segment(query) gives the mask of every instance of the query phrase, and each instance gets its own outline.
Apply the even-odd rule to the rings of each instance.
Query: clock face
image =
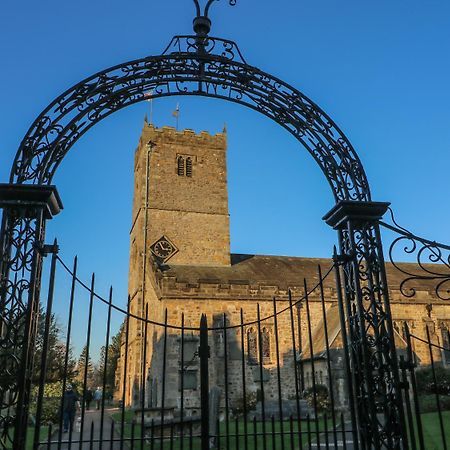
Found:
[[[156,257],[165,262],[178,251],[178,250],[166,236],[163,236],[159,239],[150,247],[152,252]]]

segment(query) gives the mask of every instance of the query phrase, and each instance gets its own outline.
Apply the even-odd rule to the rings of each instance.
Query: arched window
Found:
[[[186,160],[186,176],[188,177],[192,177],[192,160],[189,156]]]
[[[177,161],[177,175],[180,176],[184,176],[185,174],[184,158],[182,156],[178,156]]]
[[[261,333],[261,343],[262,355],[262,359],[264,363],[270,362],[271,357],[270,344],[270,333],[268,329],[264,327]]]
[[[256,333],[253,328],[250,328],[247,332],[247,354],[249,363],[256,364],[257,362],[257,338]]]
[[[400,331],[399,325],[397,321],[394,321],[393,324],[394,330],[399,334],[401,334]]]
[[[407,321],[402,321],[402,324],[401,335],[404,341],[407,342],[407,338],[408,338],[406,331],[406,326],[407,324],[410,331],[411,329],[411,323],[410,323]]]
[[[442,344],[443,349],[444,348],[442,357],[444,365],[450,365],[450,337],[449,324],[442,324],[441,330]]]

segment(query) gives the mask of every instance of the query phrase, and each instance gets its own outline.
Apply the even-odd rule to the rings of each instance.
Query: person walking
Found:
[[[93,400],[93,394],[92,389],[88,388],[85,395],[85,401],[86,409],[89,410],[90,408],[91,401]]]
[[[99,410],[101,405],[102,396],[102,392],[100,388],[101,387],[97,387],[97,388],[94,394],[94,399],[96,402],[96,406],[97,410]]]
[[[73,425],[75,417],[76,411],[80,409],[79,397],[73,389],[72,385],[68,384],[66,387],[66,390],[63,395],[63,427],[64,433],[67,433],[68,431],[73,429]]]

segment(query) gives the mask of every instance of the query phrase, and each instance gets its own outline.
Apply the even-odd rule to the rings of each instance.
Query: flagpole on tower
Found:
[[[154,125],[153,124],[153,98],[151,97],[149,101],[150,103],[150,124]],[[151,94],[153,94],[153,91],[151,91]]]
[[[149,102],[150,115],[150,119],[149,124],[153,125],[153,90],[151,90],[143,95],[145,96],[147,102]]]
[[[179,118],[179,112],[180,110],[179,103],[177,103],[175,111],[172,112],[172,116],[176,118],[176,129],[178,132]]]

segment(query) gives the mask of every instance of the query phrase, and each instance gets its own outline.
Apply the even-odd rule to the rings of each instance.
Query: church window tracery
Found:
[[[444,349],[442,352],[442,359],[444,364],[446,365],[450,365],[450,324],[442,324],[441,328],[442,346]]]
[[[271,333],[269,327],[264,327],[259,333],[252,327],[251,327],[246,331],[247,337],[247,358],[250,364],[259,364],[259,357],[261,357],[262,363],[266,364],[271,362]],[[259,341],[258,339],[258,335],[259,334]]]
[[[247,349],[248,359],[250,363],[255,364],[257,363],[257,338],[255,330],[251,327],[247,332]]]
[[[270,340],[270,334],[269,330],[265,327],[264,327],[261,334],[261,341],[262,355],[262,359],[264,363],[270,362],[271,357]]]

